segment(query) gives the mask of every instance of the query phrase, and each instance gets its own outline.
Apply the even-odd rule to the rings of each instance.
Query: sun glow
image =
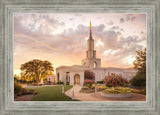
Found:
[[[105,44],[99,39],[97,43],[96,42],[96,47],[101,46],[103,46]]]
[[[136,59],[133,55],[129,55],[129,56],[123,59],[124,62],[132,65],[133,63]]]
[[[21,71],[17,69],[14,70],[14,75],[20,75]]]

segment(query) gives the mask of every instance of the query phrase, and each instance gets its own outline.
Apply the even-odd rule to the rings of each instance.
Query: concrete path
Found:
[[[65,92],[65,96],[66,95],[72,98],[72,92],[74,89],[74,99],[77,99],[83,101],[146,101],[146,97],[145,95],[137,94],[132,94],[132,97],[128,98],[119,99],[113,98],[102,97],[100,94],[100,92],[92,93],[79,93],[80,89],[81,91],[81,86],[77,85],[74,85],[71,89]]]
[[[95,97],[94,97],[90,95],[94,93],[88,93],[90,94],[84,93],[79,93],[80,89],[81,91],[81,86],[79,85],[74,85],[71,89],[65,92],[66,95],[72,98],[72,92],[74,89],[74,99],[77,99],[83,101],[104,101],[100,99]]]

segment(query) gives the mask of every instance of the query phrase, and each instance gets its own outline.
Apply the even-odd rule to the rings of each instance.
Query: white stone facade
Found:
[[[113,73],[120,74],[125,78],[128,80],[129,80],[133,77],[134,77],[137,71],[134,69],[125,69],[121,68],[105,67],[101,67],[101,59],[97,58],[96,57],[96,50],[94,50],[94,41],[92,37],[91,25],[90,27],[90,35],[88,41],[88,45],[86,53],[86,58],[81,61],[81,65],[65,66],[61,66],[57,68],[56,69],[56,73],[57,77],[56,81],[60,80],[60,81],[64,82],[64,85],[67,82],[69,82],[70,85],[78,84],[82,86],[84,82],[84,74],[85,70],[89,70],[95,74],[95,82],[100,81],[102,81],[106,75]]]

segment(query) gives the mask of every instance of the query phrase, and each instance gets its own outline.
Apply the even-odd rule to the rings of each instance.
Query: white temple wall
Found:
[[[74,85],[74,75],[76,75],[72,72],[70,72],[70,85]]]
[[[105,75],[105,70],[103,69],[96,69],[98,70],[95,69],[91,70],[93,69],[89,70],[92,71],[95,75],[95,82],[103,80]]]
[[[115,68],[114,70],[114,68],[112,69],[108,68],[110,69],[106,68],[87,68],[89,69],[85,69],[88,70],[92,71],[95,75],[95,82],[100,81],[101,81],[105,78],[104,77],[108,76],[109,73],[111,76],[111,73],[121,74],[122,76],[123,77],[127,79],[128,80],[129,80],[135,76],[136,72],[131,70],[119,69]],[[82,86],[84,82],[84,72],[85,70],[79,70],[77,67],[77,70],[63,69],[61,69],[57,70],[57,73],[59,73],[59,78],[62,82],[66,83],[66,72],[69,72],[70,81],[70,85],[74,85],[74,78],[75,74],[79,74],[80,78],[80,85]]]
[[[80,85],[83,86],[84,80],[84,71],[83,71],[79,73],[80,77]]]

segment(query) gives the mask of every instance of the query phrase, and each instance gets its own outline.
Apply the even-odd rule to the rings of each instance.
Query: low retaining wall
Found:
[[[101,91],[101,96],[111,98],[128,98],[132,96],[132,94],[110,94],[102,93]]]

